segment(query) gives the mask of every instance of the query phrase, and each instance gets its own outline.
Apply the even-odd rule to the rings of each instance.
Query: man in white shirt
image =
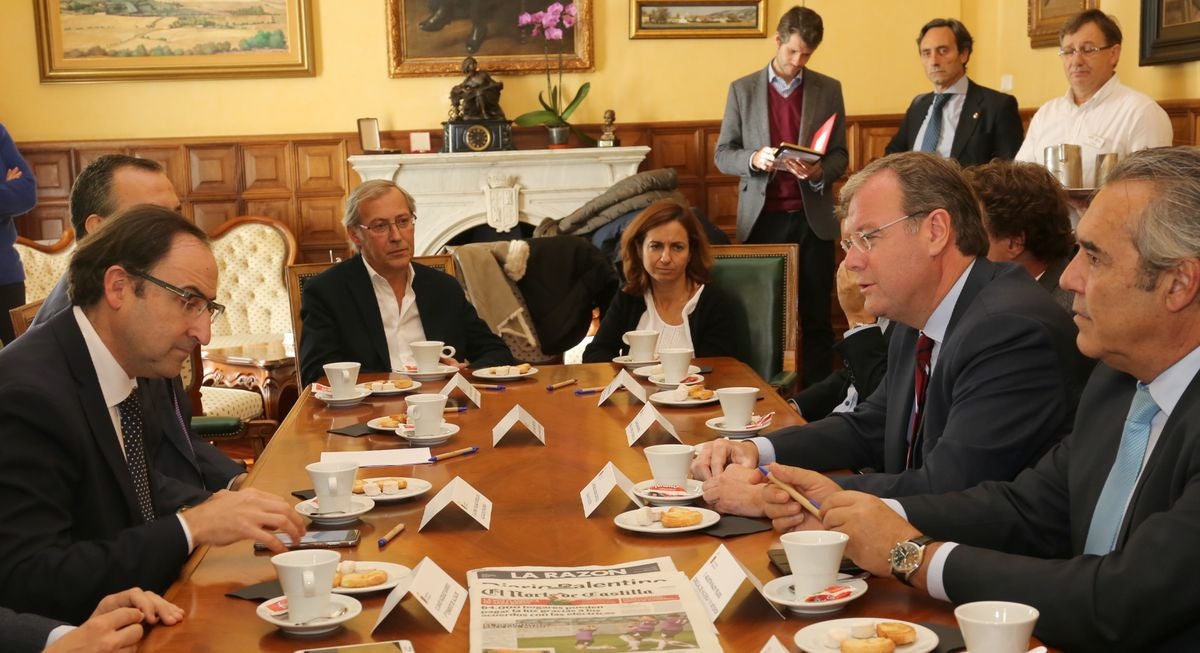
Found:
[[[1060,53],[1069,87],[1067,93],[1044,104],[1034,116],[1015,160],[1044,163],[1044,148],[1061,144],[1079,144],[1082,154],[1082,186],[1088,188],[1098,186],[1095,176],[1097,154],[1116,153],[1122,158],[1133,152],[1147,148],[1171,146],[1174,133],[1166,112],[1151,98],[1122,84],[1115,72],[1122,50],[1122,32],[1113,19],[1099,10],[1091,9],[1076,15],[1063,26],[1059,37]]]
[[[1100,360],[1081,398],[1073,433],[1012,482],[984,484],[964,492],[908,497],[889,503],[858,492],[845,492],[819,473],[777,465],[770,470],[820,506],[823,524],[808,516],[782,492],[764,489],[766,511],[779,531],[824,527],[849,534],[847,553],[858,565],[880,576],[891,574],[938,599],[959,603],[993,599],[1023,602],[1041,610],[1035,632],[1046,644],[1069,651],[1193,651],[1200,635],[1200,587],[1191,582],[1200,535],[1200,381],[1200,149],[1183,147],[1136,152],[1116,167],[1077,228],[1081,249],[1060,280],[1076,297],[1074,308],[1080,350]]]

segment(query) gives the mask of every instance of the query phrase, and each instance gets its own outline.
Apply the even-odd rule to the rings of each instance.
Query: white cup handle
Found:
[[[629,345],[628,334],[626,333],[627,334],[622,334],[621,339],[625,344]]]
[[[455,358],[456,350],[453,346],[447,345],[441,349],[441,355],[448,358]]]
[[[304,570],[302,573],[302,580],[305,596],[311,596],[315,595],[315,576],[312,570]]]
[[[422,408],[421,409],[421,405],[413,405],[409,407],[409,422],[415,425],[417,421],[421,419],[420,417]]]

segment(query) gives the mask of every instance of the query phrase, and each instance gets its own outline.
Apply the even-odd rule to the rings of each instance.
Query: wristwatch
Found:
[[[911,577],[920,567],[923,561],[926,546],[933,541],[932,537],[923,535],[909,540],[897,543],[890,551],[889,560],[893,576],[905,584],[911,586]]]

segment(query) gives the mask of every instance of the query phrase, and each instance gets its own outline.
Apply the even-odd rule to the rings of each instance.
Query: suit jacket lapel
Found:
[[[977,257],[953,309],[947,328],[945,340],[949,340],[955,326],[977,295],[997,274],[999,270],[993,263],[981,257]]]
[[[821,83],[811,71],[805,70],[801,87],[802,99],[802,110],[799,131],[795,138],[794,143],[807,147],[810,145],[811,134],[816,130],[815,123],[818,119],[819,105],[822,98],[822,92]]]
[[[358,253],[351,261],[352,265],[347,268],[350,276],[348,287],[352,300],[359,312],[359,322],[366,327],[365,331],[371,348],[383,367],[389,369],[391,360],[378,303],[375,296],[374,287],[362,259],[362,255]]]
[[[952,144],[951,153],[951,158],[956,158],[960,156],[966,144],[971,137],[979,122],[978,116],[983,112],[982,99],[977,86],[968,79],[968,88]]]
[[[744,146],[748,149],[756,149],[770,143],[769,104],[769,83],[765,67],[759,74],[755,76],[749,90],[751,96],[747,98],[748,116],[748,123],[755,132],[746,135]]]

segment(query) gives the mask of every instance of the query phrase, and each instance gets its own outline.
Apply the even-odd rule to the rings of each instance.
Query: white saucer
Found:
[[[515,374],[497,374],[493,373],[493,368],[486,368],[472,371],[472,376],[482,380],[493,380],[497,381],[510,380],[517,380],[534,376],[539,372],[538,368],[532,366],[527,372]]]
[[[704,405],[715,403],[719,401],[718,397],[715,395],[707,399],[691,399],[679,400],[674,398],[674,387],[670,390],[666,390],[651,394],[648,398],[651,402],[662,405],[677,407],[688,407]]]
[[[648,377],[652,375],[661,375],[663,372],[660,364],[654,364],[636,368],[632,373],[637,376]],[[689,364],[687,374],[696,374],[700,373],[701,369],[699,366]]]
[[[628,355],[624,355],[613,358],[612,362],[622,365],[628,369],[637,369],[645,366],[652,365],[658,362],[657,358],[646,361],[633,361]]]
[[[681,384],[690,386],[702,383],[704,379],[703,375],[693,373],[687,376],[679,383],[666,383],[662,374],[649,375],[648,380],[660,388],[667,390],[675,389]]]
[[[694,479],[688,479],[686,483],[686,494],[681,496],[662,496],[654,493],[649,489],[655,485],[652,479],[636,483],[633,487],[634,494],[654,506],[680,506],[689,504],[702,496],[702,482]]]
[[[335,609],[346,608],[346,612],[337,617],[331,618],[319,618],[308,622],[304,625],[293,625],[285,619],[275,617],[270,614],[266,606],[286,598],[281,596],[264,602],[257,607],[256,612],[259,618],[279,628],[287,635],[305,637],[321,635],[334,631],[343,623],[358,616],[362,611],[362,604],[355,598],[338,594],[331,594],[331,611]]]
[[[377,431],[389,433],[395,433],[398,427],[394,426],[388,426],[383,424],[382,421],[390,417],[390,415],[372,419],[367,422],[367,426],[372,429]]]
[[[764,586],[763,593],[772,602],[785,606],[793,613],[807,615],[827,614],[841,610],[848,603],[859,598],[866,593],[868,586],[865,580],[857,579],[852,580],[849,574],[840,574],[834,584],[850,588],[851,592],[849,596],[843,598],[824,601],[806,601],[806,597],[797,598],[792,585],[793,581],[791,575],[780,577],[769,582]]]
[[[635,532],[653,534],[674,534],[705,529],[717,523],[720,519],[720,515],[714,511],[702,508],[688,508],[701,514],[701,521],[697,524],[674,528],[664,527],[660,521],[654,521],[648,526],[644,526],[637,523],[635,516],[641,509],[631,510],[616,516],[613,520],[617,526],[623,529]]]
[[[349,595],[365,594],[393,588],[405,577],[411,574],[412,570],[406,566],[392,563],[377,561],[356,561],[356,573],[377,570],[385,571],[388,576],[388,580],[377,585],[355,588],[335,587],[331,590],[336,594]]]
[[[416,381],[412,381],[412,385],[406,388],[398,388],[394,390],[372,390],[370,382],[359,383],[356,387],[367,390],[374,396],[396,396],[415,391],[420,388],[422,384]]]
[[[850,631],[853,626],[868,623],[890,622],[903,623],[913,627],[916,632],[916,639],[913,643],[895,647],[896,653],[927,653],[936,649],[939,637],[931,630],[918,624],[890,618],[861,618],[845,618],[818,622],[801,629],[794,635],[794,642],[804,653],[828,653],[832,650],[824,646],[825,634],[832,628],[837,627]]]
[[[421,373],[413,369],[409,369],[395,370],[396,373],[407,375],[415,381],[436,381],[447,377],[459,371],[458,366],[444,365],[439,366],[438,370],[431,372]]]
[[[367,497],[358,495],[351,495],[351,507],[349,511],[325,515],[313,514],[318,511],[317,499],[310,499],[299,503],[295,506],[295,510],[302,515],[312,520],[315,524],[323,526],[333,526],[347,524],[357,521],[359,517],[374,508],[375,504],[373,500]]]
[[[372,478],[364,478],[363,481],[373,481],[379,478],[403,478],[407,483],[406,487],[400,490],[395,494],[382,494],[372,497],[366,497],[377,503],[387,503],[402,500],[421,495],[427,492],[432,488],[432,484],[426,480],[409,477],[376,477]]]
[[[459,425],[449,422],[443,422],[438,434],[431,436],[424,436],[418,437],[412,434],[413,430],[411,426],[407,424],[394,430],[398,435],[407,440],[411,445],[427,447],[439,445],[446,442],[454,435],[458,433],[460,429]]]
[[[709,419],[705,422],[706,426],[731,439],[738,439],[747,438],[771,425],[770,421],[758,426],[749,426],[741,428],[726,428],[723,426],[724,416],[720,416]],[[751,415],[751,424],[761,416],[755,415]]]
[[[314,396],[325,403],[328,407],[333,408],[349,407],[359,404],[367,397],[371,395],[371,391],[356,387],[355,390],[355,395],[347,398],[343,398],[335,399],[331,393],[318,392],[314,393]]]

